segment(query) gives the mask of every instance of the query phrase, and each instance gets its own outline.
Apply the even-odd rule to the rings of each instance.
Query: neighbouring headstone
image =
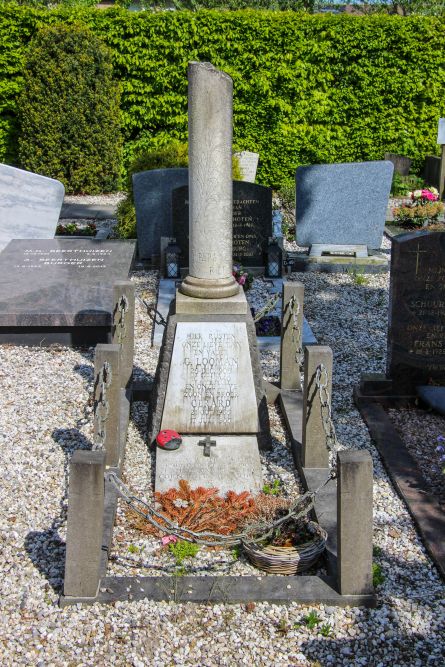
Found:
[[[438,127],[437,144],[441,145],[445,145],[445,118],[440,118],[438,122]]]
[[[246,151],[236,152],[235,155],[238,159],[240,170],[242,174],[242,180],[253,183],[255,182],[259,158],[259,154],[254,152]]]
[[[402,176],[408,176],[410,171],[412,162],[411,158],[397,154],[391,153],[385,153],[384,159],[393,163],[394,167],[394,172]]]
[[[57,238],[49,240],[12,240],[0,255],[0,342],[30,345],[48,345],[55,342],[71,345],[91,345],[101,342],[111,342],[111,334],[113,303],[113,283],[127,279],[131,266],[135,248],[135,241]]]
[[[414,394],[417,385],[425,385],[431,381],[445,386],[445,233],[422,232],[404,234],[394,237],[392,244],[387,367],[387,374],[392,380],[394,389],[400,394]]]
[[[308,246],[316,244],[345,246],[359,245],[374,249],[380,248],[382,240],[394,165],[388,161],[316,165],[299,167],[296,172],[296,237],[299,245]]]
[[[9,166],[4,164],[0,164],[0,252],[13,239],[49,239],[54,237],[64,197],[64,187],[62,183],[56,180]]]
[[[188,168],[172,168],[170,169],[157,169],[137,173],[133,175],[133,183],[134,201],[136,214],[138,245],[138,254],[140,258],[152,261],[157,265],[159,264],[160,246],[160,237],[172,237],[172,214],[171,210],[172,192],[175,188],[188,184]]]
[[[242,181],[233,181],[233,261],[247,267],[265,267],[268,240],[272,233],[272,192],[270,188]],[[181,248],[181,266],[186,268],[189,264],[189,209],[188,186],[184,186],[173,190],[172,197],[173,235]]]

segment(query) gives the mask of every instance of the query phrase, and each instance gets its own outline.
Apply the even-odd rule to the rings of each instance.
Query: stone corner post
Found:
[[[103,529],[105,451],[94,451],[76,450],[70,462],[66,554],[64,588],[64,596],[84,598],[96,597],[98,591],[100,576],[100,569]]]
[[[113,314],[113,331],[112,340],[113,344],[119,344],[122,346],[120,371],[121,379],[121,386],[125,389],[131,382],[133,369],[134,347],[135,298],[135,286],[133,282],[129,281],[117,281],[113,287],[113,301],[114,305]]]
[[[373,468],[371,455],[366,451],[340,451],[337,456],[338,468],[337,499],[337,531],[338,553],[338,588],[341,595],[365,595],[373,592],[372,577],[373,484]]]
[[[280,389],[297,390],[301,390],[300,363],[302,352],[304,286],[301,282],[295,281],[289,281],[284,278],[282,293],[282,322],[281,343],[280,366]]]
[[[304,352],[304,378],[303,401],[302,466],[309,468],[329,468],[329,453],[326,442],[326,435],[324,430],[319,390],[316,383],[317,368],[322,364],[326,370],[326,375],[322,379],[327,381],[326,389],[330,398],[332,394],[332,377],[333,359],[332,350],[329,346],[317,345],[306,345]]]
[[[121,382],[120,378],[121,346],[117,344],[97,344],[95,352],[95,374],[94,397],[94,443],[97,448],[103,448],[106,453],[106,465],[114,467],[119,465],[120,455],[120,414]]]

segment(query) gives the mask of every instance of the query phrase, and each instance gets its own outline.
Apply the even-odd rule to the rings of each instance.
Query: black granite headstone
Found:
[[[137,225],[138,253],[140,258],[152,260],[155,265],[159,265],[160,241],[161,237],[172,237],[172,223],[171,206],[173,189],[188,183],[188,168],[168,168],[144,171],[134,174],[132,178],[133,182],[133,193]]]
[[[403,234],[393,238],[392,245],[389,317],[387,375],[392,379],[394,388],[400,394],[414,394],[416,386],[432,382],[445,385],[445,233],[424,232]]]
[[[272,192],[270,188],[243,181],[233,181],[233,262],[241,264],[245,267],[265,267],[268,240],[272,235]],[[181,267],[187,267],[189,263],[189,214],[188,185],[172,190],[172,205],[173,235],[181,249],[181,256],[180,263]]]
[[[47,345],[54,343],[77,346],[94,345],[100,342],[110,342],[113,304],[113,285],[116,281],[128,279],[135,249],[135,241],[57,238],[48,240],[12,240],[0,254],[0,343],[7,343],[31,345]]]

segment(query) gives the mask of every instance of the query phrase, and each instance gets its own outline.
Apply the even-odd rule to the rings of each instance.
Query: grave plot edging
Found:
[[[445,581],[445,544],[443,538],[445,534],[445,517],[438,502],[430,492],[423,476],[416,462],[409,452],[404,442],[381,404],[390,405],[391,401],[389,396],[380,397],[365,396],[357,386],[354,391],[354,401],[366,425],[391,480],[398,494],[404,502],[417,527],[425,547],[438,569],[441,576]]]

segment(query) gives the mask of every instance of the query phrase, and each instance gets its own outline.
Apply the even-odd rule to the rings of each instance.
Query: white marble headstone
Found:
[[[183,434],[190,433],[258,433],[258,414],[246,325],[242,323],[220,322],[178,322],[176,329],[175,338],[162,420],[161,429],[174,429]]]
[[[241,173],[242,173],[242,180],[248,182],[255,183],[256,175],[257,168],[259,159],[259,154],[253,152],[245,151],[234,153],[238,159]]]
[[[444,145],[445,143],[445,118],[440,118],[438,123],[438,127],[437,144]]]
[[[49,239],[54,237],[64,197],[64,185],[57,180],[15,168],[4,164],[0,164],[0,251],[13,239]]]

